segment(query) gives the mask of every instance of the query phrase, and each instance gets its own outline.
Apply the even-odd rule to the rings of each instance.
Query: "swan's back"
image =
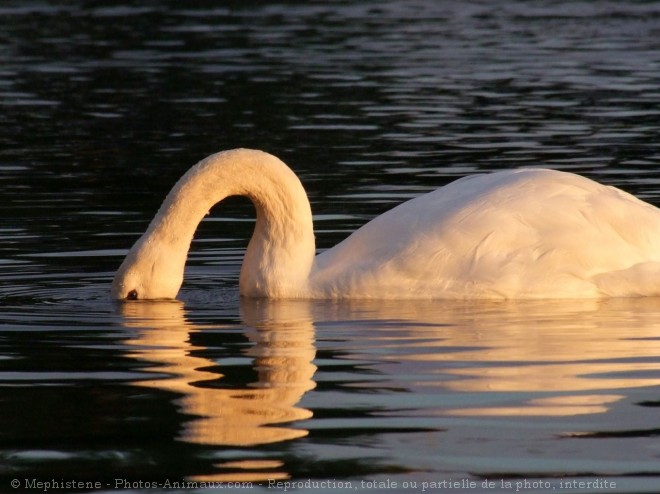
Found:
[[[407,202],[379,216],[333,248],[319,255],[310,281],[314,296],[412,298],[558,298],[647,295],[660,294],[660,210],[624,192],[569,173],[540,169],[522,169],[463,178],[435,191]]]

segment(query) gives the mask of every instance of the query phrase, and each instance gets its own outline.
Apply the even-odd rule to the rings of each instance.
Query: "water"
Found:
[[[0,490],[11,490],[14,478],[22,490],[45,490],[45,482],[92,482],[91,491],[170,491],[175,482],[252,481],[251,491],[280,492],[289,487],[275,482],[302,481],[301,492],[437,492],[460,487],[462,492],[657,492],[659,476],[660,300],[500,303],[241,303],[236,288],[241,257],[252,227],[252,206],[232,198],[203,222],[193,245],[179,302],[113,305],[108,299],[109,281],[127,249],[143,230],[169,188],[190,165],[214,151],[242,146],[266,149],[289,163],[303,180],[313,206],[319,250],[333,245],[361,224],[395,204],[470,173],[527,165],[567,169],[622,188],[660,206],[660,6],[655,2],[421,2],[185,2],[4,2],[0,9],[0,179],[3,205],[0,215]]]

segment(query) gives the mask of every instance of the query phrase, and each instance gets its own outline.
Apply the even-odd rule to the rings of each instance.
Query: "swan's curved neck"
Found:
[[[257,216],[255,229],[246,252],[240,274],[240,293],[245,296],[281,298],[298,296],[306,291],[309,274],[314,260],[315,250],[311,210],[305,191],[295,174],[280,160],[269,154],[254,150],[239,149],[214,154],[195,165],[180,179],[168,195],[144,236],[138,243],[153,245],[149,250],[172,253],[166,261],[177,265],[164,269],[161,265],[151,271],[180,271],[182,277],[187,254],[194,234],[200,222],[214,205],[228,196],[239,195],[248,197],[254,204]]]

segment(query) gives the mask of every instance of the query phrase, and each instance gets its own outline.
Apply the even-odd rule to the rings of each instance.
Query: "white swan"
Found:
[[[296,175],[278,158],[260,151],[240,149],[213,154],[190,169],[172,189],[144,235],[133,245],[114,278],[111,293],[115,299],[152,299],[175,298],[181,286],[187,254],[197,226],[213,205],[231,195],[245,195],[255,204],[257,216],[255,230],[247,248],[240,275],[240,294],[247,297],[290,298],[514,298],[589,298],[615,296],[647,296],[660,294],[660,210],[622,191],[570,173],[543,169],[521,169],[467,177],[400,205],[372,220],[334,247],[316,256],[311,211],[306,194]]]

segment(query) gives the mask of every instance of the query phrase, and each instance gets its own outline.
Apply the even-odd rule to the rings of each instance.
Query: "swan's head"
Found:
[[[163,244],[157,245],[151,242],[146,242],[140,239],[129,252],[114,277],[111,289],[112,298],[118,300],[134,300],[175,299],[182,283],[185,260],[185,256],[181,260],[181,255]]]

